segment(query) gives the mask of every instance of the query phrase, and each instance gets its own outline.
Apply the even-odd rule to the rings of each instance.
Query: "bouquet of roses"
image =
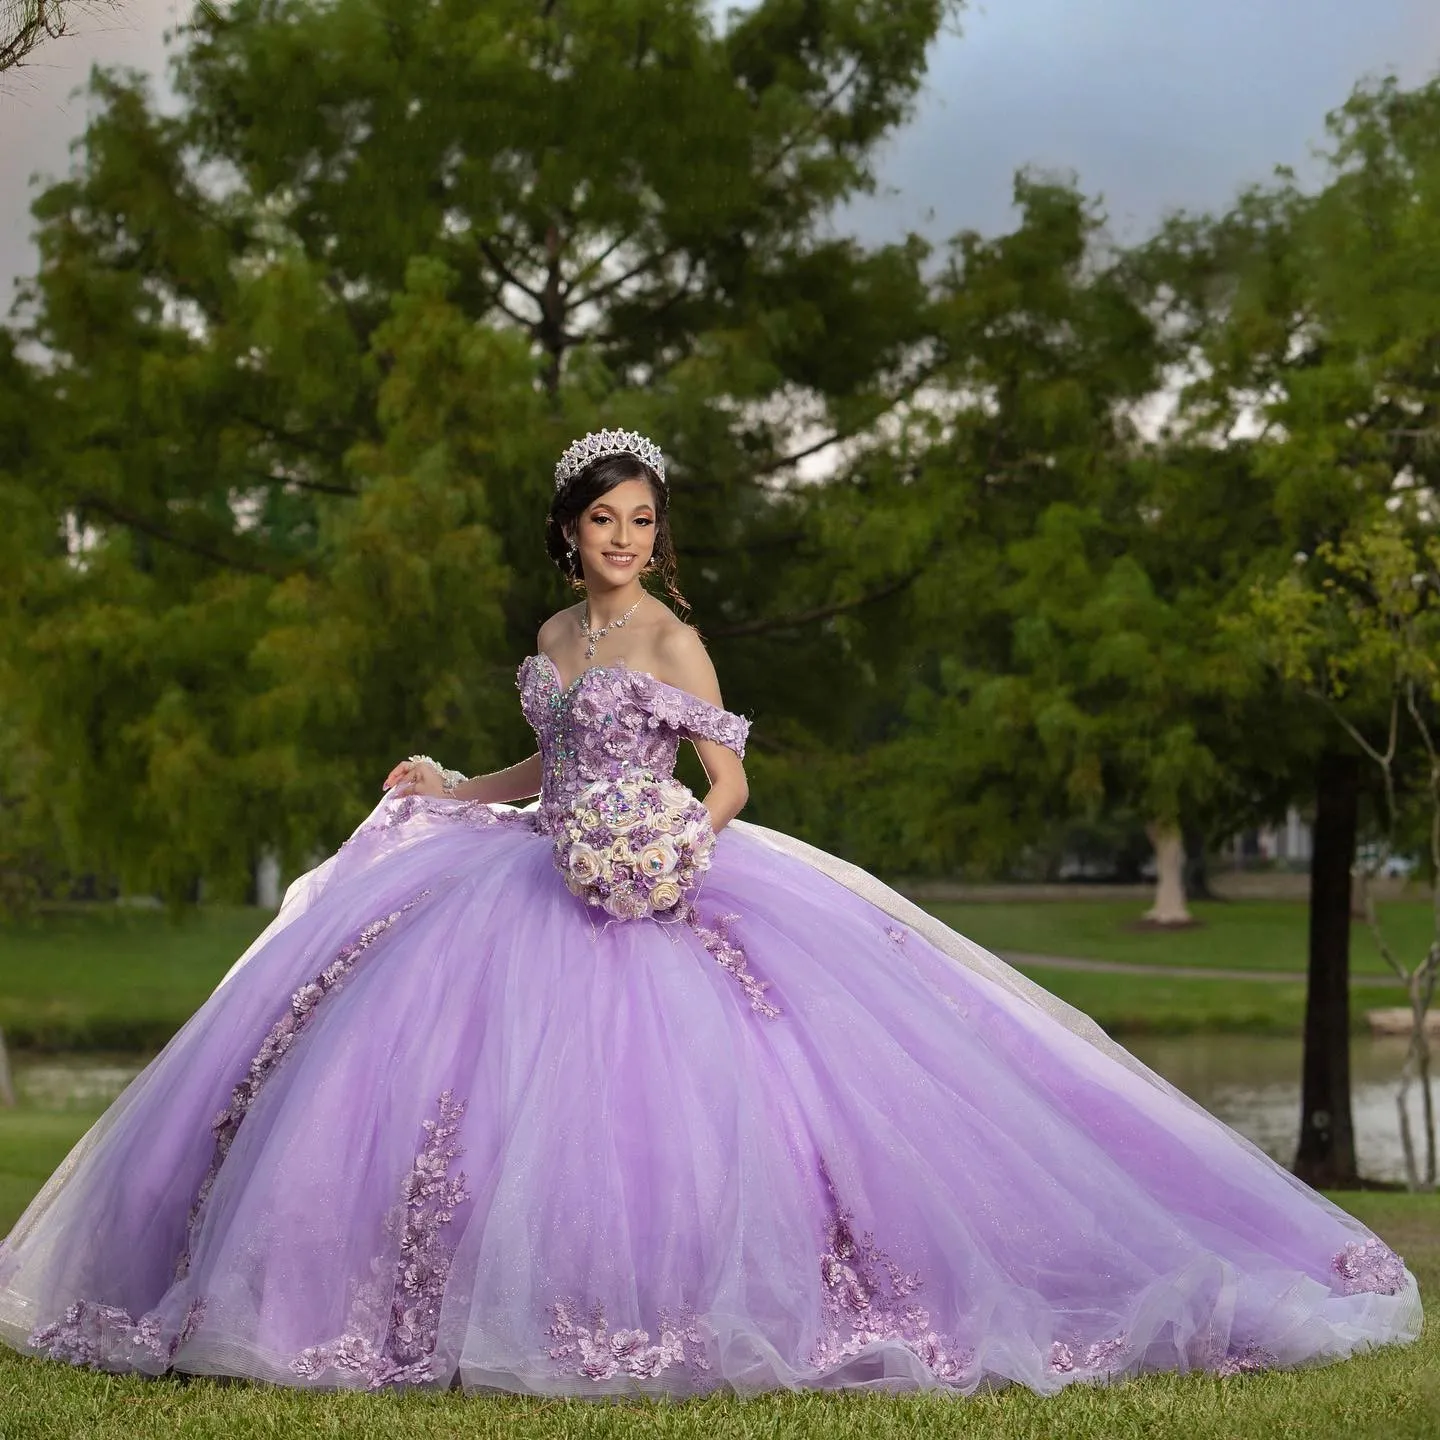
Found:
[[[571,892],[619,919],[682,917],[712,857],[715,836],[707,810],[687,787],[672,779],[659,779],[645,771],[594,782],[579,794],[557,828],[553,856]]]

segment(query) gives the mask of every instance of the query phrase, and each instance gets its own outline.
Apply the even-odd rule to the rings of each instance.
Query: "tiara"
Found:
[[[557,491],[574,475],[595,460],[614,455],[631,454],[656,473],[663,484],[665,483],[665,463],[660,449],[649,440],[636,432],[606,429],[598,432],[592,432],[573,442],[563,453],[555,468],[555,486]]]

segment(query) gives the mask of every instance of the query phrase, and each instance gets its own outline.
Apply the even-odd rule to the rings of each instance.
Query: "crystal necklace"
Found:
[[[623,614],[616,619],[597,629],[592,630],[589,623],[588,601],[583,613],[579,618],[580,629],[587,642],[586,659],[594,659],[597,642],[613,629],[622,628],[635,612],[645,597],[643,595]]]

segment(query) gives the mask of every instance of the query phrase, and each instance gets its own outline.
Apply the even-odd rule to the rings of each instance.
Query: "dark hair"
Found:
[[[678,566],[668,514],[668,491],[656,472],[634,455],[622,454],[597,458],[572,476],[555,493],[546,522],[545,541],[547,553],[560,571],[575,586],[583,583],[578,553],[571,553],[565,533],[596,500],[626,481],[642,479],[648,483],[654,500],[655,532],[652,557],[647,567],[660,577],[667,595],[685,612],[691,608],[678,587]]]

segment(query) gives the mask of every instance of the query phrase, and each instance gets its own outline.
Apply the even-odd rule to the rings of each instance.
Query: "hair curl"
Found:
[[[678,565],[668,513],[669,495],[665,484],[653,469],[631,454],[599,457],[574,474],[556,491],[546,520],[545,541],[548,556],[571,584],[578,587],[584,585],[578,554],[571,551],[566,534],[594,502],[621,484],[634,479],[644,479],[651,489],[655,511],[654,549],[645,570],[658,576],[668,597],[684,612],[691,608],[678,586]]]

